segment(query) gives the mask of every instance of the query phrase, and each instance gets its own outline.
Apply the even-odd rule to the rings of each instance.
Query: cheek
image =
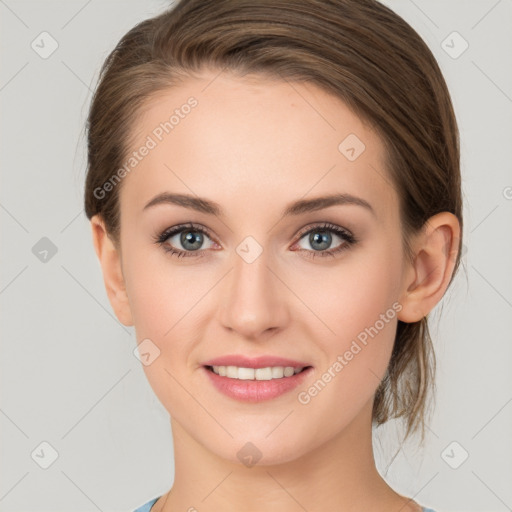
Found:
[[[372,326],[391,308],[390,317],[394,311],[393,306],[399,295],[400,261],[393,255],[375,247],[375,250],[355,253],[327,271],[321,268],[311,269],[307,272],[302,272],[302,277],[294,279],[297,284],[294,290],[303,299],[314,316],[306,315],[309,320],[313,319],[315,326],[327,334],[327,339],[343,342],[356,337],[359,333]],[[382,329],[380,321],[378,325]]]
[[[306,314],[302,327],[320,348],[326,358],[322,360],[319,375],[322,381],[327,380],[334,383],[331,388],[346,403],[360,404],[366,402],[374,392],[385,373],[391,356],[398,320],[397,316],[402,306],[397,302],[400,270],[400,262],[391,251],[387,253],[381,249],[348,259],[336,269],[329,273],[329,279],[322,278],[321,272],[302,278],[299,293],[315,315]],[[317,285],[322,282],[326,284],[321,287]],[[323,379],[324,372],[329,372]]]
[[[186,312],[191,306],[186,307],[188,302],[198,295],[194,290],[199,287],[197,280],[192,277],[192,267],[178,269],[171,259],[170,255],[165,254],[164,250],[147,241],[145,248],[142,243],[136,244],[126,240],[126,257],[124,261],[124,268],[127,292],[133,318],[139,341],[139,337],[149,338],[164,339],[166,334]]]
[[[192,267],[177,269],[165,254],[159,254],[154,248],[149,251],[134,251],[126,259],[126,273],[127,291],[135,327],[137,344],[147,339],[151,340],[149,351],[152,355],[150,364],[144,364],[143,369],[150,385],[164,407],[180,418],[180,412],[190,409],[190,397],[183,389],[181,383],[185,382],[184,377],[188,372],[187,363],[190,351],[197,337],[191,330],[191,324],[196,325],[195,319],[201,314],[200,299],[212,285],[211,278],[201,281]]]

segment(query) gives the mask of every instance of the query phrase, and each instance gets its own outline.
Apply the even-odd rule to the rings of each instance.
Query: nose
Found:
[[[234,267],[228,275],[222,289],[222,295],[223,299],[220,308],[220,321],[225,328],[236,333],[241,337],[256,340],[283,329],[289,320],[289,312],[287,304],[287,298],[290,293],[276,271],[270,267],[271,263],[266,251],[265,250],[252,262],[235,253],[233,259]]]

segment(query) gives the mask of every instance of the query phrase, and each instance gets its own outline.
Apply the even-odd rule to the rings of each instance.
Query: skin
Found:
[[[418,504],[391,489],[376,470],[371,442],[373,396],[389,362],[398,319],[411,323],[424,317],[441,299],[452,275],[460,228],[455,215],[445,212],[435,215],[413,240],[414,264],[407,263],[402,250],[398,198],[384,167],[384,149],[380,138],[338,99],[309,84],[272,81],[260,75],[242,77],[205,69],[198,75],[150,99],[134,130],[133,150],[141,146],[148,135],[192,94],[199,103],[123,180],[120,195],[121,226],[120,247],[112,242],[99,215],[91,220],[94,245],[101,264],[108,297],[120,323],[135,327],[138,343],[147,337],[160,349],[160,356],[143,368],[151,386],[170,416],[174,442],[175,481],[171,490],[159,499],[151,511],[249,511],[284,512],[327,510],[409,512],[421,510]],[[243,403],[224,396],[211,385],[201,363],[211,358],[231,353],[251,355],[271,354],[306,361],[315,368],[304,385],[275,399],[257,403]],[[368,343],[308,404],[301,404],[296,396],[319,379],[365,328],[371,326],[397,301],[402,308]],[[167,228],[191,221],[209,229],[213,236],[203,235],[203,257],[175,258],[152,239]],[[326,221],[350,231],[360,241],[331,258],[307,258],[307,253],[320,252],[302,233]],[[339,205],[287,218],[281,214],[290,202],[335,193],[349,193],[369,201],[376,215],[358,205]],[[224,216],[209,215],[176,205],[162,204],[143,211],[144,205],[163,191],[196,195],[220,203]],[[352,132],[367,146],[362,154],[351,163],[337,147]],[[248,264],[235,249],[249,235],[264,249],[260,256]],[[263,455],[254,467],[245,467],[236,455],[249,440]],[[334,233],[326,251],[346,243]],[[184,252],[178,235],[167,241]]]

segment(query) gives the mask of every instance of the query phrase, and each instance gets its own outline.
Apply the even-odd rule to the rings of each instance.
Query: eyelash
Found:
[[[348,231],[333,224],[327,222],[313,227],[304,232],[299,233],[299,241],[306,235],[318,231],[325,231],[332,232],[339,236],[345,243],[334,249],[319,251],[313,251],[305,249],[299,249],[299,251],[308,253],[308,257],[312,259],[319,257],[334,257],[339,253],[350,248],[359,241]],[[171,245],[166,245],[166,241],[174,235],[184,231],[197,232],[207,235],[211,239],[210,231],[199,225],[192,223],[188,223],[169,228],[154,237],[154,241],[173,257],[197,257],[195,258],[204,257],[206,250],[192,251],[175,250]]]

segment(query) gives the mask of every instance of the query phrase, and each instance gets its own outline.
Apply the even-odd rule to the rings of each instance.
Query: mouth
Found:
[[[266,381],[293,377],[295,375],[301,373],[313,366],[296,367],[290,366],[270,366],[259,368],[240,367],[231,365],[227,366],[217,365],[205,365],[204,367],[211,372],[222,377],[226,377],[231,379],[244,380],[249,380]]]
[[[288,394],[306,380],[313,372],[313,366],[273,366],[256,368],[218,365],[203,365],[204,372],[209,381],[217,391],[234,400],[245,402],[261,402],[273,399]]]

